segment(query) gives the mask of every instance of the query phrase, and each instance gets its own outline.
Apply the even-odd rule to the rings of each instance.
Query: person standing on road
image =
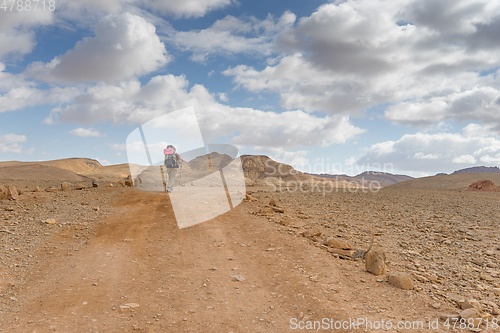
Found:
[[[176,148],[172,145],[168,145],[164,152],[165,157],[164,162],[165,168],[166,166],[166,171],[168,178],[167,193],[171,193],[173,190],[174,183],[173,183],[180,166],[182,162],[179,154],[176,153]]]

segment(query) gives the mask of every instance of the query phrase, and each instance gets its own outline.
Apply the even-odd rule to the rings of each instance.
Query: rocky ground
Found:
[[[314,331],[318,321],[326,328],[325,317],[331,331],[359,332],[500,331],[492,322],[498,321],[500,240],[498,235],[500,193],[410,190],[385,188],[376,193],[356,191],[321,193],[250,188],[248,199],[233,210],[210,221],[185,229],[177,228],[167,195],[141,192],[130,188],[92,188],[80,191],[33,192],[23,186],[24,191],[18,200],[0,201],[1,270],[0,275],[0,332],[105,332],[128,331],[157,332],[259,332]],[[373,236],[375,249],[385,255],[385,273],[378,275],[367,272],[363,256],[352,259],[369,247]],[[484,319],[465,328],[454,322],[460,314]]]
[[[500,194],[492,192],[440,191],[408,190],[385,188],[376,193],[364,193],[360,191],[343,191],[324,196],[306,191],[279,191],[272,193],[261,191],[251,194],[257,200],[252,203],[255,214],[267,216],[269,221],[283,226],[283,231],[293,234],[309,236],[311,244],[332,252],[331,248],[323,244],[324,240],[332,237],[349,242],[353,249],[368,249],[373,234],[375,244],[383,248],[386,255],[387,273],[381,280],[388,281],[392,271],[408,273],[413,282],[413,290],[430,298],[428,305],[439,313],[445,305],[452,307],[449,317],[456,317],[463,309],[475,307],[485,320],[499,319],[500,279],[499,261],[500,257],[500,236],[498,232],[500,220]],[[268,210],[261,204],[274,200],[268,208],[275,204],[284,208],[284,214]],[[334,251],[333,256],[349,259],[347,251]]]

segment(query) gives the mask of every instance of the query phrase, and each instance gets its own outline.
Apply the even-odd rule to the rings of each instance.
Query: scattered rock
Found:
[[[46,192],[56,192],[59,190],[55,187],[50,187],[46,189]]]
[[[479,302],[477,300],[473,299],[469,299],[462,302],[459,302],[460,308],[463,310],[471,308],[474,308],[478,310],[481,310],[481,306]]]
[[[117,187],[125,187],[125,180],[121,179],[123,180],[119,180],[116,184]]]
[[[272,206],[271,209],[275,212],[280,213],[284,213],[284,208],[275,206]]]
[[[54,219],[47,219],[43,221],[44,223],[49,224],[55,224],[56,222],[56,220]]]
[[[471,319],[472,319],[474,323],[474,327],[478,327],[482,320],[482,318],[478,310],[474,308],[468,308],[459,313],[460,318],[465,319],[468,323],[470,318]]]
[[[492,289],[495,294],[495,295],[500,296],[500,288],[494,288]]]
[[[330,238],[328,239],[324,239],[326,240],[322,243],[326,246],[329,246],[335,248],[347,250],[351,250],[352,249],[352,245],[348,242],[338,238]]]
[[[7,199],[8,193],[7,188],[1,185],[0,186],[0,200],[4,200]]]
[[[327,250],[328,252],[337,254],[344,257],[349,258],[353,257],[355,255],[356,251],[352,250],[346,250],[335,248],[328,248]]]
[[[256,185],[256,182],[246,177],[245,178],[245,185],[249,187],[252,187]]]
[[[15,186],[9,185],[7,188],[7,199],[10,200],[17,200],[19,199],[19,195],[17,190]]]
[[[410,290],[414,288],[414,286],[413,282],[408,274],[401,272],[394,272],[396,273],[391,273],[388,278],[389,283],[401,289]]]
[[[128,304],[121,305],[120,308],[121,310],[135,308],[140,307],[140,305],[136,303],[126,303]]]
[[[93,179],[92,182],[92,187],[96,188],[99,187],[99,183],[97,179]]]
[[[365,266],[367,271],[375,275],[381,275],[385,274],[386,270],[386,266],[385,262],[386,256],[385,252],[382,249],[374,248],[365,254]]]
[[[272,206],[277,206],[277,203],[275,199],[273,198],[271,198],[269,202],[269,205]]]
[[[41,191],[39,186],[35,186],[32,191],[33,192],[35,192],[36,193]]]
[[[78,182],[75,186],[75,189],[78,190],[84,190],[85,188],[85,186],[83,184],[79,183]]]
[[[438,309],[442,306],[441,305],[440,303],[434,303],[430,305],[432,306],[430,307],[433,307],[434,309]]]
[[[439,317],[442,321],[447,321],[448,319],[449,323],[451,321],[455,321],[460,319],[460,316],[457,314],[440,314]]]
[[[239,274],[236,275],[234,275],[230,277],[236,281],[242,282],[245,281],[245,278]]]
[[[265,207],[263,208],[259,208],[256,214],[262,216],[269,216],[274,215],[274,211],[269,207]]]
[[[108,187],[114,187],[114,184],[110,183],[109,183],[105,186]]]
[[[321,236],[322,232],[320,230],[316,229],[311,229],[304,231],[303,234],[304,237],[309,238],[317,236]]]
[[[71,185],[69,183],[65,182],[66,183],[62,183],[61,186],[61,190],[64,191],[69,191],[71,189]]]
[[[246,194],[244,201],[249,202],[254,202],[258,200],[258,199],[254,197],[249,194]]]
[[[129,175],[124,181],[124,185],[128,187],[134,187],[134,185],[132,177]]]
[[[480,274],[480,279],[491,282],[492,281],[496,280],[489,274],[483,272],[481,273]]]

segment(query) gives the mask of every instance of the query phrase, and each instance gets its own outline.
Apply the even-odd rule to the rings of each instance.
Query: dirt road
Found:
[[[35,259],[25,282],[14,287],[9,296],[14,299],[0,319],[0,332],[128,332],[270,332],[309,331],[315,320],[333,331],[429,332],[428,328],[395,329],[397,321],[426,322],[437,319],[437,311],[428,306],[432,301],[425,294],[395,288],[382,279],[366,272],[362,261],[349,261],[336,258],[307,239],[263,217],[252,214],[254,208],[248,203],[243,203],[231,211],[210,221],[185,229],[177,229],[167,195],[142,192],[132,189],[100,189],[92,194],[96,198],[105,193],[114,197],[111,216],[93,222],[85,238],[76,246],[73,241],[80,236],[78,228],[57,228],[33,254]],[[392,328],[370,329],[369,323],[377,325],[391,320]],[[366,320],[366,325],[352,326],[352,321]],[[440,311],[451,310],[446,305]]]

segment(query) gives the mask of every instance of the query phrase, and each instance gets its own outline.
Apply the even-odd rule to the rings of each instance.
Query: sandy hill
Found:
[[[22,162],[16,161],[0,162],[0,179],[26,179],[70,181],[75,182],[93,179],[112,182],[125,178],[130,174],[129,165],[125,164],[103,166],[96,160],[85,158],[70,158],[49,161],[33,162]],[[244,155],[240,157],[245,177],[248,183],[255,183],[263,185],[281,184],[293,186],[299,184],[324,183],[328,182],[337,186],[355,187],[362,186],[343,180],[327,179],[299,172],[289,165],[277,162],[265,155]],[[194,180],[209,175],[208,159],[206,154],[185,162],[183,166],[182,175],[184,181]],[[229,155],[214,153],[209,154],[212,170],[217,170],[230,164],[233,159]],[[143,172],[157,172],[155,168],[148,168]]]
[[[388,186],[387,189],[408,189],[431,190],[467,190],[472,183],[483,180],[490,180],[499,186],[500,182],[500,173],[463,173],[461,174],[443,175],[439,175],[427,177],[417,178],[405,181]]]
[[[0,165],[0,179],[9,180],[55,180],[77,182],[85,181],[87,178],[68,170],[36,163],[24,163],[26,164],[18,163],[13,165],[7,164]]]

